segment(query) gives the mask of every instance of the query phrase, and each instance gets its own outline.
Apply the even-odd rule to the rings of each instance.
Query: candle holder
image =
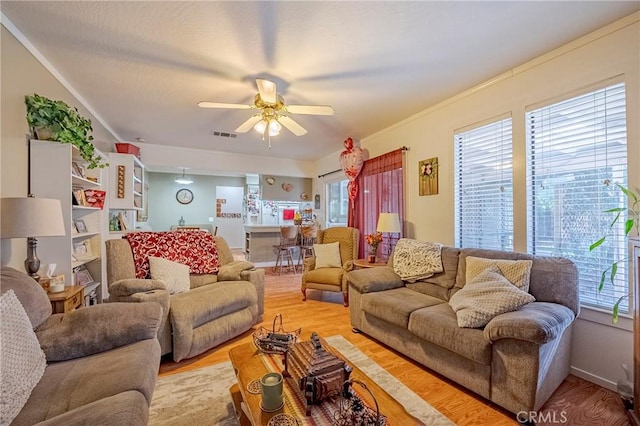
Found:
[[[283,378],[282,374],[275,372],[271,372],[264,375],[261,379],[261,409],[266,412],[274,412],[279,410],[284,406],[283,391]]]

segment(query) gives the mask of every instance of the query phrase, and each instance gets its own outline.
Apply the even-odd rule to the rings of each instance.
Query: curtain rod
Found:
[[[322,178],[331,174],[332,174],[342,171],[342,169],[338,169],[324,174],[318,175],[318,178]]]
[[[319,175],[318,174],[318,178],[322,178],[331,174],[333,174],[342,171],[342,169],[338,169],[336,170]],[[410,149],[406,146],[400,146],[402,147],[398,148],[399,150],[403,151],[407,151]]]

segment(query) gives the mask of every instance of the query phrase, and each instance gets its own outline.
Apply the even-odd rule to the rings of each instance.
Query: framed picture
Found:
[[[419,196],[430,195],[434,195],[438,194],[438,173],[439,171],[438,158],[434,157],[419,162],[418,168],[419,174],[418,180],[419,184]]]
[[[74,221],[75,228],[77,232],[78,233],[84,233],[88,232],[85,222],[81,219],[77,219],[75,220]]]
[[[73,245],[73,255],[76,259],[80,260],[87,259],[93,257],[93,255],[90,243],[87,239],[86,241],[75,243]]]
[[[88,271],[84,265],[77,268],[74,272],[74,285],[87,285],[95,282],[89,271]]]

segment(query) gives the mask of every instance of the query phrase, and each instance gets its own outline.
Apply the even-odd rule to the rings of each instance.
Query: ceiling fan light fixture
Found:
[[[254,127],[254,130],[263,135],[267,127],[267,122],[265,119],[261,119]]]
[[[272,136],[278,136],[282,127],[280,123],[274,118],[273,118],[269,120],[269,135]]]
[[[183,172],[181,176],[177,176],[174,180],[175,183],[186,185],[192,184],[194,181],[190,176],[186,176],[185,173],[186,168],[183,168]]]

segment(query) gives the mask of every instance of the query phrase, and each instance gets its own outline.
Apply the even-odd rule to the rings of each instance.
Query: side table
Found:
[[[361,258],[363,259],[357,259],[353,261],[354,267],[359,268],[367,268],[382,267],[386,267],[387,265],[387,261],[381,261],[376,258],[376,262],[374,263],[369,263],[367,259],[365,258]]]
[[[66,313],[82,307],[84,306],[84,291],[85,287],[80,285],[76,285],[74,286],[66,286],[64,291],[56,293],[49,293],[47,294],[51,303],[53,314],[60,313]]]

